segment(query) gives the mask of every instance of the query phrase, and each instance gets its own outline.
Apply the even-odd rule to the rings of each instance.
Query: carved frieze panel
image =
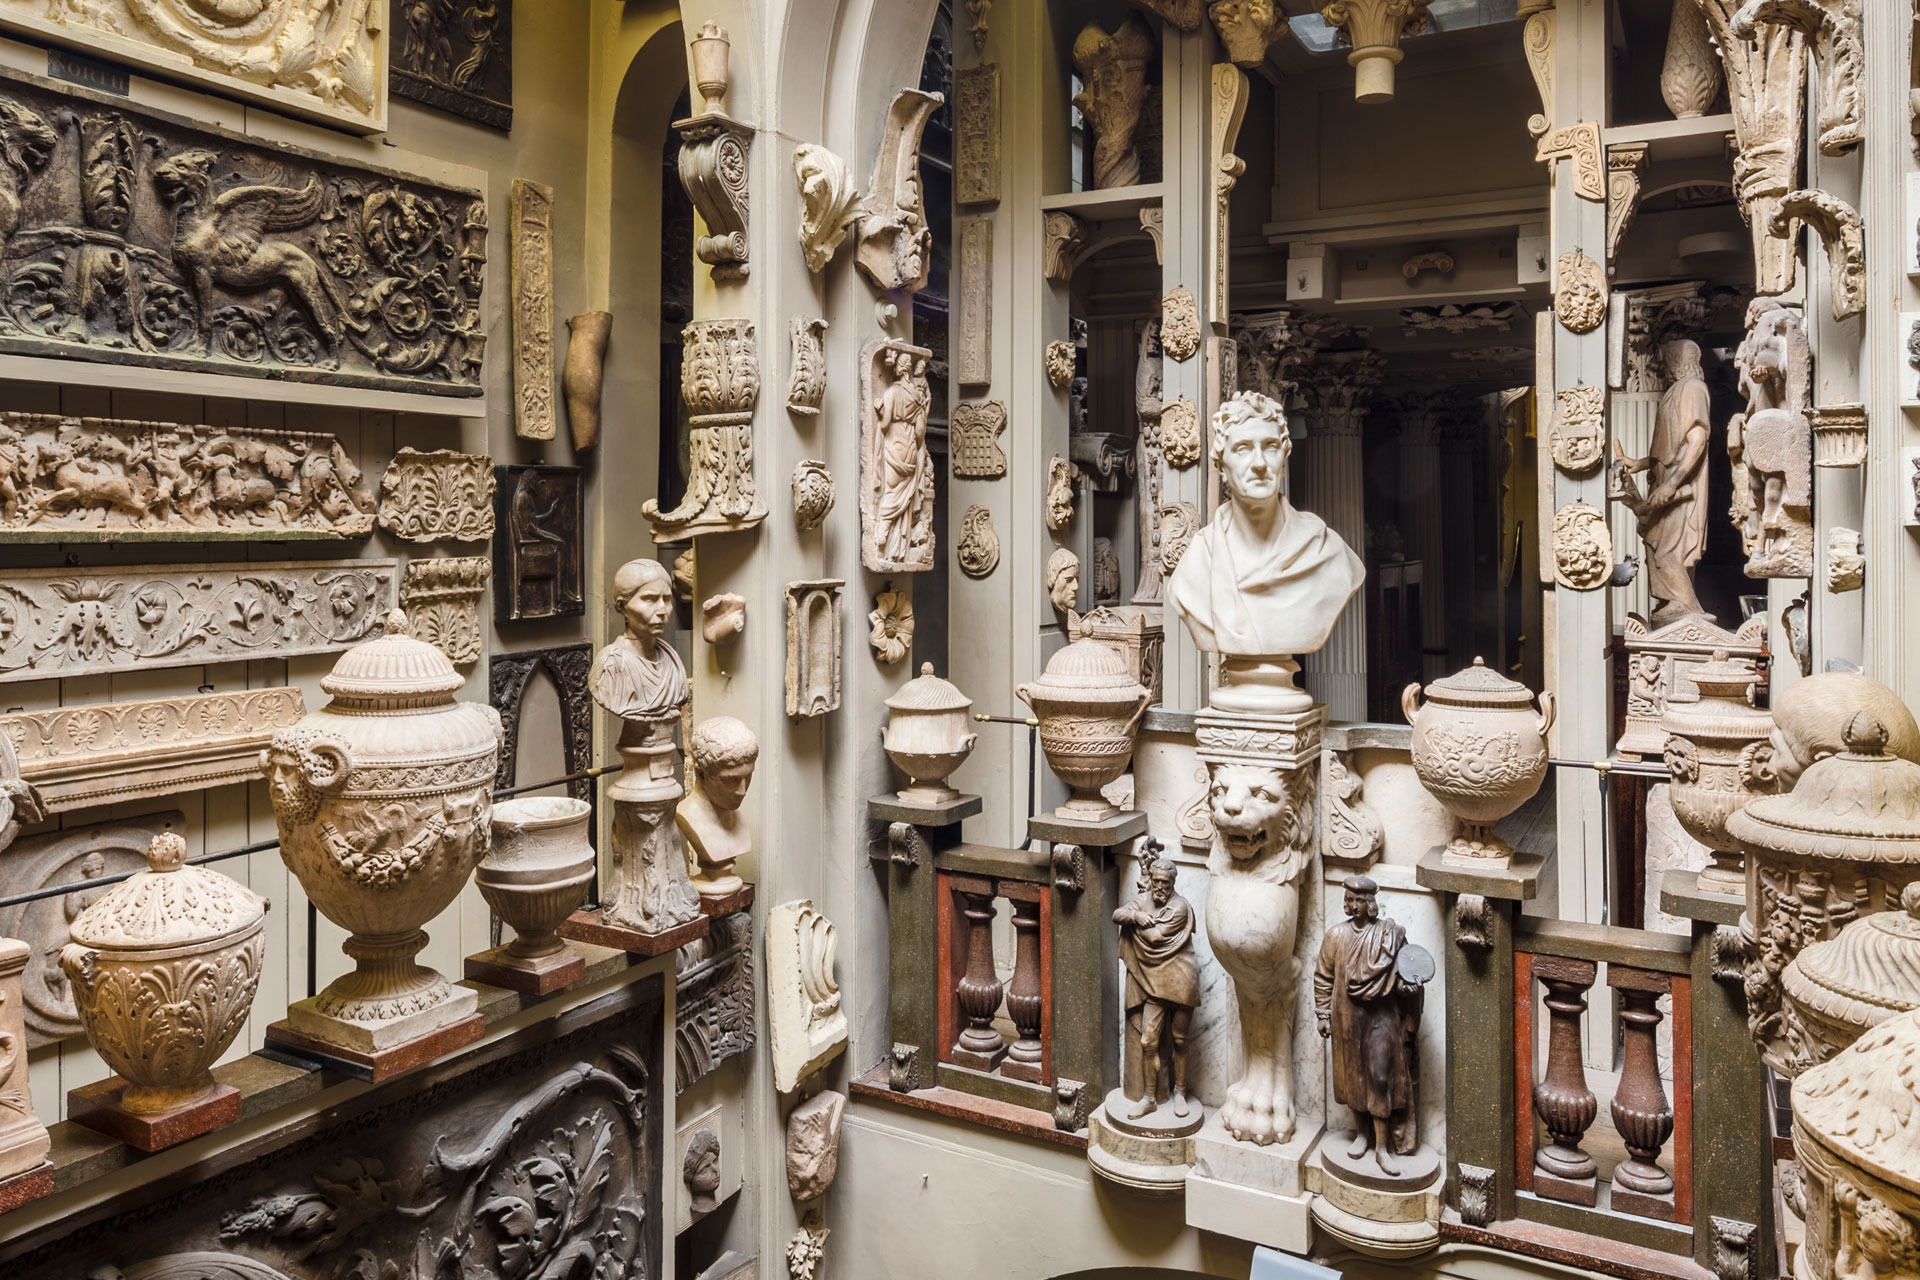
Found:
[[[957,314],[955,328],[958,340],[955,356],[955,376],[961,384],[981,386],[992,381],[992,340],[993,220],[982,215],[959,218]]]
[[[556,436],[553,273],[553,187],[516,177],[511,184],[511,243],[510,266],[514,363],[515,433],[524,439],[549,440]]]
[[[468,665],[479,661],[484,648],[478,610],[480,597],[492,571],[491,559],[485,556],[441,557],[410,561],[404,571],[399,600],[409,619],[411,635],[440,649],[456,665]]]
[[[1583,384],[1560,389],[1557,393],[1551,433],[1551,451],[1555,465],[1573,475],[1586,474],[1599,465],[1605,455],[1606,439],[1604,407],[1605,389],[1596,385]]]
[[[495,787],[508,788],[517,782],[517,751],[524,697],[529,682],[535,674],[544,672],[557,691],[561,713],[561,738],[564,765],[569,775],[583,772],[592,766],[592,736],[593,704],[589,682],[593,655],[592,644],[585,643],[509,654],[493,654],[489,659],[489,702],[501,716],[503,737],[496,767]],[[567,784],[569,796],[590,800],[594,785],[593,779],[579,779]]]
[[[0,733],[11,743],[24,777],[49,813],[161,796],[251,780],[265,776],[261,753],[276,730],[298,722],[305,713],[301,690],[284,687],[164,699],[83,705],[0,716]]]
[[[1564,253],[1558,258],[1554,283],[1554,310],[1559,322],[1573,334],[1587,334],[1599,329],[1606,319],[1609,292],[1604,270],[1598,263],[1576,250]]]
[[[1585,503],[1570,503],[1556,511],[1553,528],[1554,578],[1559,585],[1581,591],[1596,590],[1606,585],[1613,569],[1613,552],[1610,531],[1605,517],[1599,510]]]
[[[676,956],[676,1092],[681,1093],[728,1059],[751,1050],[755,1043],[753,934],[751,913],[741,912],[712,918],[707,936],[681,946]]]
[[[503,131],[512,127],[512,41],[514,0],[409,0],[393,7],[398,24],[393,32],[392,93]]]
[[[861,212],[855,261],[859,270],[881,293],[914,293],[926,285],[930,268],[931,230],[927,222],[918,170],[922,135],[929,117],[944,101],[943,95],[904,88],[891,101],[885,130]]]
[[[366,3],[342,4],[329,0],[258,0],[241,4],[205,0],[2,0],[0,26],[38,40],[66,44],[176,80],[362,134],[386,129],[388,42],[383,5]]]
[[[296,540],[366,536],[373,530],[375,504],[360,467],[334,435],[22,413],[0,413],[0,541],[159,541]]]
[[[419,451],[409,447],[399,450],[382,476],[379,522],[389,532],[407,541],[432,542],[444,540],[479,541],[493,537],[496,479],[489,456],[464,454],[453,450]]]
[[[950,428],[951,467],[955,476],[967,478],[997,478],[1006,474],[1007,460],[999,439],[1007,427],[1006,409],[1002,402],[996,400],[981,402],[961,402],[951,409]]]
[[[185,815],[179,811],[166,811],[131,820],[110,821],[18,839],[0,854],[0,895],[19,895],[147,868],[148,845],[162,830],[184,831]],[[107,890],[99,887],[0,908],[0,937],[20,938],[31,950],[21,981],[28,1046],[33,1047],[81,1035],[83,1030],[68,977],[57,961],[60,951],[69,941],[69,924]]]
[[[954,71],[955,199],[959,204],[994,204],[1000,200],[1000,98],[998,66],[991,63]]]
[[[441,395],[479,396],[485,333],[481,302],[487,216],[482,195],[197,124],[101,94],[8,71],[0,74],[0,109],[10,162],[4,182],[10,213],[0,249],[0,351],[128,365]]]
[[[785,694],[786,713],[791,717],[815,717],[838,709],[841,697],[842,629],[842,596],[845,580],[825,579],[789,583],[785,590],[787,600]]]
[[[932,460],[926,441],[931,395],[926,373],[933,352],[898,340],[880,340],[866,344],[861,361],[862,440],[860,490],[863,565],[874,572],[915,572],[933,568],[935,550],[932,523],[935,492]]]
[[[377,634],[396,602],[397,562],[390,558],[344,561],[276,562],[96,570],[66,568],[13,570],[0,580],[0,682],[73,676],[340,651]]]
[[[554,466],[503,466],[495,468],[494,614],[497,623],[580,614],[585,610],[583,593],[582,474],[579,468]]]
[[[788,412],[796,416],[810,418],[818,416],[822,405],[826,386],[826,371],[823,340],[829,322],[821,318],[795,318],[790,321],[790,371],[786,397]]]

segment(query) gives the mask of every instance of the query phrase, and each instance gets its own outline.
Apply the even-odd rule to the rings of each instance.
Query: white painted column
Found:
[[[1320,516],[1358,554],[1364,555],[1366,544],[1362,426],[1373,387],[1381,380],[1385,360],[1375,351],[1355,351],[1323,354],[1305,371],[1300,388],[1307,402],[1307,437],[1301,443],[1303,471],[1303,507]],[[1317,653],[1304,656],[1307,688],[1328,707],[1332,721],[1367,720],[1367,681],[1366,592],[1364,588],[1348,601],[1326,645]]]

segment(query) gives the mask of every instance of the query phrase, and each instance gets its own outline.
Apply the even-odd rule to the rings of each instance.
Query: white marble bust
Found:
[[[1257,392],[1241,392],[1212,417],[1209,453],[1228,497],[1182,555],[1168,589],[1171,604],[1201,651],[1222,654],[1221,685],[1211,700],[1216,708],[1283,713],[1307,709],[1312,699],[1292,685],[1296,656],[1322,648],[1345,605],[1364,580],[1363,561],[1319,516],[1294,508],[1280,491],[1291,448],[1284,412],[1279,403]]]

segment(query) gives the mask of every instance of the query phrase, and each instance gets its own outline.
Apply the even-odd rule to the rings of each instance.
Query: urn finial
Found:
[[[179,833],[171,831],[161,831],[151,841],[146,856],[150,870],[157,872],[176,872],[182,867],[186,854],[186,843]]]

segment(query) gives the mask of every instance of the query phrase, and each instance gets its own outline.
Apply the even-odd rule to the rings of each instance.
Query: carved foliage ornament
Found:
[[[911,592],[887,590],[877,594],[873,610],[868,615],[870,626],[869,642],[878,660],[884,665],[894,665],[904,660],[910,652],[915,626]]]
[[[790,373],[787,391],[787,408],[792,415],[809,418],[816,417],[820,412],[826,387],[826,372],[823,338],[829,322],[820,318],[794,318],[790,323]]]
[[[1733,17],[1731,28],[1740,39],[1755,40],[1762,26],[1778,26],[1805,37],[1814,63],[1819,92],[1818,145],[1823,155],[1845,156],[1861,143],[1865,133],[1863,101],[1864,49],[1860,0],[1747,0]]]
[[[1007,460],[999,439],[1006,429],[1007,417],[1004,403],[996,401],[963,402],[952,407],[950,424],[951,467],[955,476],[967,478],[996,478],[1007,474]]]
[[[1066,459],[1056,455],[1049,460],[1047,487],[1045,497],[1045,522],[1050,531],[1058,532],[1072,522],[1074,513],[1076,472],[1072,464]]]
[[[1324,795],[1325,823],[1323,852],[1325,856],[1369,865],[1384,845],[1384,832],[1381,822],[1363,800],[1361,779],[1341,753],[1327,749],[1323,754],[1325,785]]]
[[[860,218],[859,195],[842,158],[817,144],[800,144],[794,151],[794,170],[802,207],[798,234],[809,272],[819,273],[835,255],[852,225]]]
[[[1619,246],[1637,211],[1637,202],[1649,151],[1648,143],[1615,145],[1607,148],[1607,258],[1610,265],[1617,260]],[[1691,6],[1694,0],[1681,0]]]
[[[1564,327],[1575,334],[1586,334],[1596,331],[1605,321],[1608,301],[1608,288],[1604,271],[1598,263],[1577,251],[1568,251],[1559,257],[1556,268],[1554,291],[1554,308],[1556,316]]]
[[[683,328],[682,397],[690,413],[689,468],[686,491],[677,507],[662,512],[657,499],[647,499],[641,507],[657,542],[681,540],[702,533],[740,531],[757,526],[767,515],[754,484],[752,418],[761,383],[754,324],[740,319],[695,320]]]
[[[1753,243],[1756,292],[1773,297],[1792,289],[1797,271],[1793,241],[1772,234],[1773,216],[1782,197],[1792,189],[1799,166],[1802,141],[1807,51],[1805,37],[1792,27],[1770,23],[1755,24],[1752,39],[1742,39],[1735,29],[1741,7],[1739,0],[1697,0],[1725,73],[1738,150],[1734,160],[1734,187]]]
[[[1160,506],[1158,512],[1160,533],[1162,575],[1170,579],[1185,551],[1202,525],[1202,518],[1194,504],[1185,501]]]
[[[963,572],[971,578],[985,578],[993,572],[1000,560],[1000,541],[992,523],[992,514],[986,507],[976,504],[968,507],[962,518],[956,548],[956,557]]]
[[[861,361],[862,442],[860,488],[863,565],[874,572],[915,572],[932,568],[935,548],[932,527],[934,496],[933,461],[927,446],[927,427],[932,398],[926,371],[933,352],[901,341],[883,340],[866,344]]]
[[[954,198],[960,204],[994,204],[1000,200],[1000,90],[997,64],[985,64],[954,71]]]
[[[1066,389],[1073,380],[1076,363],[1076,346],[1071,340],[1059,340],[1049,343],[1045,349],[1044,358],[1048,382],[1057,389]]]
[[[1046,278],[1053,281],[1064,282],[1071,279],[1075,262],[1075,256],[1085,244],[1086,234],[1084,226],[1071,214],[1059,211],[1049,211],[1043,217],[1043,271]]]
[[[1599,386],[1582,384],[1557,391],[1552,430],[1551,450],[1555,465],[1571,474],[1580,475],[1592,471],[1603,460],[1606,442],[1604,405],[1605,389]]]
[[[1095,190],[1136,185],[1144,180],[1138,141],[1147,97],[1146,66],[1156,50],[1152,33],[1138,15],[1131,14],[1110,33],[1091,21],[1080,31],[1073,44],[1072,59],[1084,88],[1072,101],[1086,118],[1094,143],[1092,185]]]
[[[392,92],[500,130],[510,129],[512,119],[512,41],[514,0],[480,0],[476,3],[461,3],[457,0],[417,0],[395,7],[403,28],[393,32]]]
[[[798,463],[793,474],[791,485],[796,526],[802,531],[809,531],[819,527],[835,504],[836,488],[831,472],[823,461],[808,459]]]
[[[514,179],[511,188],[511,283],[514,356],[515,433],[525,439],[550,440],[557,434],[555,391],[553,267],[553,187],[523,179]]]
[[[413,635],[438,648],[456,665],[478,663],[484,649],[478,611],[479,599],[492,571],[492,561],[486,556],[433,558],[408,562],[402,581],[399,600],[409,619]]]
[[[681,184],[702,221],[705,233],[695,238],[695,256],[710,267],[715,282],[742,281],[749,273],[749,152],[753,138],[753,128],[731,118],[723,110],[711,109],[673,124],[682,141],[677,161]]]
[[[423,452],[407,447],[397,453],[381,479],[380,525],[395,536],[418,543],[445,540],[473,541],[489,539],[494,533],[494,501],[496,481],[490,457],[447,450]]]
[[[1582,121],[1546,132],[1539,138],[1535,160],[1550,164],[1557,160],[1565,159],[1572,162],[1572,189],[1579,198],[1602,204],[1607,200],[1607,188],[1603,172],[1600,128],[1596,121]]]
[[[1164,354],[1176,361],[1183,362],[1192,358],[1199,350],[1202,335],[1196,303],[1190,291],[1184,287],[1177,287],[1162,298],[1160,340]]]
[[[1606,585],[1613,569],[1613,551],[1610,532],[1604,514],[1586,503],[1571,503],[1556,511],[1553,529],[1554,574],[1558,585],[1581,591],[1596,590]]]
[[[1199,411],[1192,401],[1182,397],[1165,404],[1160,421],[1162,450],[1166,463],[1178,469],[1187,469],[1199,461],[1204,448],[1204,440]]]
[[[1821,189],[1800,189],[1789,192],[1779,200],[1770,228],[1774,236],[1792,241],[1795,221],[1805,221],[1822,239],[1829,270],[1830,309],[1835,320],[1843,320],[1863,312],[1866,306],[1866,286],[1864,229],[1861,217],[1848,203]]]
[[[676,954],[676,1091],[681,1093],[729,1058],[750,1051],[755,1043],[753,938],[751,913],[742,912],[711,918],[708,935],[683,945]]]
[[[922,133],[930,116],[944,101],[944,95],[905,88],[895,95],[889,108],[887,124],[862,209],[855,263],[874,287],[884,293],[915,293],[927,283],[930,267],[931,231],[927,223],[918,171]]]
[[[1271,0],[1213,0],[1208,6],[1209,15],[1230,60],[1240,68],[1255,68],[1264,63],[1267,51],[1286,29],[1287,16],[1281,5]]]
[[[478,396],[485,334],[480,305],[486,255],[486,211],[481,194],[342,162],[189,122],[69,85],[56,90],[16,73],[0,73],[0,131],[11,159],[0,179],[1,204],[12,211],[0,226],[0,352],[70,356],[119,364],[445,395]]]

